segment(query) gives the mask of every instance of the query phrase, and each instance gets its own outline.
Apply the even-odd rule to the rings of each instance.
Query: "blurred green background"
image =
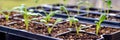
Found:
[[[59,3],[63,3],[63,1],[59,0],[39,0],[38,4],[35,3],[34,0],[0,0],[0,8],[5,9],[11,9],[12,8],[20,5],[23,4],[27,5],[27,7],[40,5],[41,4],[52,4]],[[111,9],[120,10],[120,6],[119,3],[120,5],[120,0],[112,0],[112,4],[113,8]],[[97,5],[99,4],[96,4],[96,0],[89,0],[94,6]],[[72,5],[72,2],[78,3],[76,2],[79,2],[74,0],[70,2],[69,1],[71,0],[67,0],[66,3],[71,3]]]
[[[3,8],[7,9],[5,8],[10,9],[14,7],[18,6],[22,4],[24,4],[28,7],[32,6],[36,6],[42,4],[51,4],[60,3],[60,1],[58,0],[39,0],[37,4],[33,1],[35,0],[0,0],[0,8],[1,8],[5,9]]]

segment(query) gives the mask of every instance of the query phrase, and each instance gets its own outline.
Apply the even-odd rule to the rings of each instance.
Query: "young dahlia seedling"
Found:
[[[81,26],[80,24],[78,28],[76,25],[76,33],[78,36],[80,29],[81,31]]]
[[[105,0],[105,3],[108,9],[106,13],[107,13],[107,20],[108,18],[108,14],[111,7],[112,9],[112,1],[110,0]]]
[[[9,17],[11,13],[9,12],[11,11],[7,11],[7,13],[4,13],[1,9],[1,14],[5,16],[6,21],[9,21]]]
[[[64,7],[66,6],[60,6],[60,10],[67,13],[69,19],[70,16],[66,8]]]
[[[78,9],[77,14],[81,14],[79,13],[80,7],[83,3],[83,1],[79,0],[77,4],[78,5],[77,8]]]
[[[67,19],[69,21],[69,25],[71,28],[72,24],[75,24],[76,27],[76,24],[79,20],[74,17],[71,17]]]
[[[79,33],[80,28],[81,30],[81,25],[79,25],[79,28],[76,23],[80,22],[79,21],[78,19],[74,17],[71,17],[67,19],[69,21],[69,25],[70,27],[73,26],[72,24],[76,25],[75,26],[77,36]]]
[[[45,23],[48,24],[49,20],[50,22],[51,17],[58,13],[57,11],[53,11],[48,14],[46,14],[46,15],[43,19],[39,20]]]
[[[89,1],[85,1],[84,5],[85,3],[85,5],[89,5],[86,10],[87,10],[87,17],[88,17],[90,9],[91,6],[92,8],[92,3],[91,5]]]
[[[60,19],[59,17],[52,26],[53,27],[49,27],[48,25],[47,29],[48,27],[48,33],[51,34],[51,32],[54,26],[58,23],[62,21],[61,17]]]
[[[15,10],[19,11],[23,15],[24,21],[26,27],[25,29],[27,30],[29,29],[29,22],[31,21],[31,19],[29,19],[30,16],[37,16],[42,14],[38,14],[38,13],[31,13],[34,11],[33,9],[29,9],[28,11],[24,4],[21,4],[21,6],[18,6],[18,7],[13,8]],[[33,20],[33,19],[32,20]]]
[[[23,15],[24,21],[26,28],[24,29],[28,30],[29,28],[29,23],[30,19],[29,21],[30,14],[29,16],[27,9],[23,3],[19,8],[19,10]]]
[[[97,36],[99,32],[101,27],[101,23],[106,19],[106,13],[105,13],[101,14],[101,15],[99,19],[100,20],[96,22],[96,34]]]

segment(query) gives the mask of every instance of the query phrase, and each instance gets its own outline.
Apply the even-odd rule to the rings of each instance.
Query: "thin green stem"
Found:
[[[27,10],[28,9],[24,8],[24,18],[25,22],[24,20],[26,26],[26,30],[29,30],[29,16],[31,16],[27,14]]]
[[[70,28],[72,25],[72,21],[69,21]]]
[[[48,33],[51,34],[53,27],[46,26],[48,27]]]
[[[101,27],[100,28],[100,24],[97,24],[96,27],[96,34],[97,36],[99,32]]]
[[[79,34],[79,32],[81,28],[81,23],[78,28],[76,24],[76,32],[78,36]]]

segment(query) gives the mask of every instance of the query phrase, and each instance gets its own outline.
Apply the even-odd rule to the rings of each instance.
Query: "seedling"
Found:
[[[59,17],[58,20],[57,18],[55,22],[52,26],[52,27],[47,26],[48,30],[48,33],[51,34],[51,32],[54,26],[58,23],[62,21],[61,17],[60,19]]]
[[[81,26],[80,24],[78,28],[76,25],[76,34],[78,35],[79,34],[79,30],[81,30]]]
[[[3,13],[3,11],[1,9],[1,14],[5,16],[6,21],[9,21],[10,11],[7,11],[7,13]]]
[[[88,2],[90,1],[85,1],[85,4],[88,5],[89,5],[86,10],[87,10],[87,16],[88,18],[90,7],[93,5]]]
[[[106,5],[108,9],[106,13],[107,13],[107,20],[108,18],[109,9],[112,8],[112,1],[110,0],[105,0]]]
[[[79,0],[77,8],[78,9],[77,14],[81,14],[79,13],[80,7],[83,3],[81,0]]]
[[[60,6],[60,10],[67,13],[69,19],[70,16],[67,10],[64,6]]]
[[[72,24],[75,24],[76,27],[76,22],[80,21],[74,17],[70,17],[69,19],[68,17],[69,25],[71,28]]]
[[[50,21],[51,17],[55,15],[57,12],[55,11],[53,12],[48,13],[50,14],[46,14],[46,16],[41,20],[39,21],[44,21],[46,24]]]
[[[106,13],[105,13],[101,14],[101,15],[99,19],[100,20],[96,22],[96,34],[97,36],[99,32],[101,27],[101,23],[106,19]]]
[[[81,27],[81,25],[78,27],[76,23],[79,21],[79,20],[74,17],[70,17],[72,18],[68,18],[70,28],[71,27],[73,23],[75,25],[77,36],[79,33],[79,31]]]
[[[30,15],[28,13],[27,9],[23,3],[20,7],[20,11],[22,11],[24,19],[24,24],[25,22],[26,28],[24,29],[28,30],[29,26],[29,19]]]

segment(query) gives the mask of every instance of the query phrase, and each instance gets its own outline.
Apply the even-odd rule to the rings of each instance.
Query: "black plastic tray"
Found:
[[[18,39],[20,37],[21,38],[22,37],[26,39],[37,40],[60,40],[58,38],[54,38],[42,35],[39,35],[33,34],[29,32],[19,30],[15,29],[12,29],[4,26],[0,26],[0,31],[6,32],[8,35],[8,39],[12,37],[13,34],[13,38],[16,38],[18,35]],[[99,21],[97,20],[88,18],[84,18],[79,16],[74,16],[80,20],[80,22],[88,23],[93,24],[95,24],[95,21]],[[102,24],[102,26],[111,26],[120,28],[120,27],[119,23],[112,22],[104,21]],[[66,19],[67,17],[67,15],[58,14],[54,14],[56,15],[52,17],[54,17]],[[36,10],[33,12],[38,13],[39,13],[45,16],[45,13],[44,12],[40,12]],[[105,37],[104,35],[105,39],[110,39],[112,37],[109,36]],[[120,33],[116,33],[118,34],[113,34],[115,35],[119,38]],[[71,10],[73,11],[73,9],[68,9]],[[74,11],[76,11],[75,9]],[[84,12],[86,12],[85,10]],[[58,9],[59,11],[59,8]],[[114,38],[113,37],[113,39],[114,39]]]
[[[101,12],[102,9],[102,13],[106,12],[108,9],[103,9],[91,7],[90,9],[89,7],[90,11],[96,12],[94,11]],[[118,10],[114,10],[110,9],[109,12],[110,13],[117,13],[115,14],[120,13],[120,11]],[[82,10],[86,10],[88,8],[84,7],[79,8]]]
[[[43,6],[41,4],[41,6],[37,6],[37,7],[41,7],[42,6],[44,8],[44,11],[51,11],[52,8],[52,11],[60,10],[60,7],[59,6],[51,7],[51,5]],[[66,8],[68,12],[78,13],[77,12],[79,11],[80,14],[73,15],[69,15],[71,16],[82,15],[86,13],[88,13],[84,10],[79,10],[68,8]],[[34,11],[41,12],[39,10],[35,10],[35,7],[29,7],[28,10],[30,9],[34,9]],[[62,15],[68,15],[66,14],[59,14]]]
[[[62,36],[68,33],[76,33],[76,31],[69,31],[67,32],[66,32],[56,35],[56,38],[58,36]],[[84,32],[80,31],[79,33],[84,33],[96,36],[95,34]],[[104,40],[104,38],[102,37],[98,39],[91,39],[94,40]]]
[[[87,14],[76,16],[78,17],[82,17],[88,19],[89,19],[100,20],[98,19],[85,17],[82,16],[88,15]],[[105,20],[105,22],[117,23],[120,24],[120,22],[114,21]],[[120,19],[120,16],[118,15],[114,16],[111,17],[114,17]],[[91,14],[99,15],[101,14],[95,13],[88,13]],[[108,15],[110,16],[112,15]]]
[[[6,32],[0,31],[0,40],[6,40]]]
[[[9,28],[4,26],[0,26],[0,30],[4,32],[6,32],[7,35],[6,38],[7,39],[9,40],[10,39],[14,40],[12,39],[17,40],[15,39],[19,40],[21,37],[21,39],[32,40],[59,40],[56,38],[54,38],[42,35],[39,35],[28,32],[22,30],[14,29]]]
[[[5,32],[9,33],[8,34],[7,38],[10,39],[11,39],[12,36],[12,39],[16,39],[17,36],[18,40],[20,38],[24,39],[28,40],[26,39],[35,40],[60,40],[60,39],[48,37],[49,36],[39,35],[33,34],[28,32],[15,29],[13,29],[3,26],[1,26],[0,29],[1,31]],[[95,23],[93,22],[97,20],[92,19],[88,19],[79,17],[75,17],[78,18],[80,21],[81,22],[93,24]],[[120,27],[120,26],[117,26],[120,24],[112,23],[107,24],[109,23],[107,22],[103,22],[103,24],[101,25],[109,26],[107,25],[112,26],[110,25],[115,26]],[[57,14],[53,17],[56,17],[65,18],[63,19],[67,18],[67,15],[59,15]],[[104,38],[107,39],[109,39],[109,37]],[[118,35],[120,34],[116,34]],[[118,37],[120,36],[116,36]],[[41,11],[41,13],[42,13],[42,12]],[[43,12],[43,14],[44,14],[44,13]]]
[[[95,21],[99,21],[97,19],[89,18],[85,18],[81,16],[83,15],[78,15],[80,16],[74,16],[80,20],[80,22],[83,22],[83,20],[85,24],[86,23],[95,24]],[[104,26],[111,26],[120,27],[119,23],[120,25],[120,23],[113,22],[105,21],[101,24]],[[64,19],[68,18],[67,15],[57,14],[56,13],[53,17],[63,18]],[[34,11],[35,13],[39,13],[43,15],[45,15],[45,13],[44,12]],[[94,13],[94,12],[93,11],[93,13]],[[96,13],[95,12],[95,14],[96,14]],[[85,14],[84,13],[84,15],[85,15]]]

